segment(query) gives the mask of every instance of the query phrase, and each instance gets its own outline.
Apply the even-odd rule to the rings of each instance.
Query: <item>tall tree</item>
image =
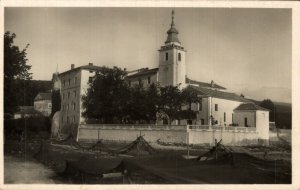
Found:
[[[269,99],[264,99],[266,100],[263,100],[260,104],[261,107],[271,110],[269,114],[269,119],[270,121],[274,121],[275,106],[273,102]]]
[[[187,106],[187,109],[181,111],[180,118],[181,119],[193,120],[196,119],[196,111],[194,110],[192,110],[192,104],[199,103],[200,101],[200,100],[197,93],[193,88],[189,87],[188,87],[184,89],[183,90],[181,94],[183,102],[183,104]]]
[[[101,123],[120,123],[124,117],[126,117],[127,113],[126,109],[128,105],[129,89],[125,79],[126,72],[116,67],[112,68],[102,67],[99,72],[95,75],[94,80],[90,82],[87,94],[82,97],[84,110],[82,115],[89,119],[95,119]]]
[[[19,93],[18,88],[15,88],[15,85],[13,85],[14,80],[30,80],[31,78],[31,73],[29,73],[31,66],[26,64],[28,60],[26,57],[27,54],[26,51],[29,45],[29,44],[22,50],[20,50],[18,46],[14,45],[14,40],[17,36],[13,33],[11,34],[8,30],[4,35],[4,112],[7,113],[12,113],[16,111],[17,109],[17,102],[16,95]]]
[[[168,86],[164,87],[161,87],[160,90],[160,98],[159,109],[163,111],[163,112],[167,114],[171,122],[179,118],[180,118],[180,112],[182,111],[182,107],[184,104],[183,98],[179,89],[178,86]]]

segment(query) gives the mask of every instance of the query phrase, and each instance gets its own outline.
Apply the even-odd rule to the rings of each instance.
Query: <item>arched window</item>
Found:
[[[181,53],[178,53],[178,61],[181,61]]]

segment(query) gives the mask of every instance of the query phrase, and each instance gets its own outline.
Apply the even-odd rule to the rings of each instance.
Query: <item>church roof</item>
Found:
[[[227,92],[221,91],[214,89],[212,89],[200,87],[190,85],[189,87],[195,90],[196,90],[199,95],[213,97],[223,99],[235,101],[251,103],[249,102],[252,102],[234,93]]]
[[[256,110],[254,111],[258,110],[265,111],[270,111],[270,110],[259,106],[253,103],[244,103],[246,104],[242,104],[238,106],[238,107],[233,110],[236,111],[251,111]]]
[[[174,10],[172,10],[172,20],[171,27],[167,32],[168,36],[166,41],[164,42],[166,43],[175,42],[180,43],[180,42],[177,35],[178,35],[179,32],[178,31],[175,27],[174,18]]]
[[[141,71],[131,75],[127,76],[127,78],[132,78],[148,75],[153,75],[157,73],[158,72],[158,68],[149,69],[148,68],[141,70]]]
[[[51,93],[49,92],[45,92],[41,93],[38,93],[34,100],[36,101],[37,100],[51,100],[52,98],[51,97]]]
[[[214,82],[212,86],[212,83],[208,83],[196,81],[188,78],[187,76],[186,78],[186,82],[187,84],[196,85],[200,87],[212,88],[225,90],[226,88],[219,85],[215,83]]]

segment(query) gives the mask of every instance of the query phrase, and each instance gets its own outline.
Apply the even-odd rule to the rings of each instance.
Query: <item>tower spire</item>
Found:
[[[171,27],[174,27],[175,26],[174,21],[174,15],[175,13],[173,9],[172,12],[172,20]]]
[[[174,17],[175,13],[174,10],[172,10],[171,15],[172,16],[171,19],[172,17],[171,25],[170,29],[167,32],[168,36],[166,42],[165,40],[165,44],[172,43],[172,42],[175,43],[179,43],[180,45],[180,42],[177,36],[178,34],[178,32],[176,28],[175,29]]]

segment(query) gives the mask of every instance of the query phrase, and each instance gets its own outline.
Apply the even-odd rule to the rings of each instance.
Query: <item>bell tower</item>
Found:
[[[181,89],[185,87],[186,70],[186,66],[185,59],[186,51],[182,45],[181,47],[181,43],[178,38],[178,31],[175,27],[174,18],[174,10],[172,10],[172,20],[170,29],[167,32],[168,36],[164,46],[162,46],[159,50],[159,65],[158,80],[161,86],[165,86],[172,85],[174,86],[179,85],[180,90]]]

